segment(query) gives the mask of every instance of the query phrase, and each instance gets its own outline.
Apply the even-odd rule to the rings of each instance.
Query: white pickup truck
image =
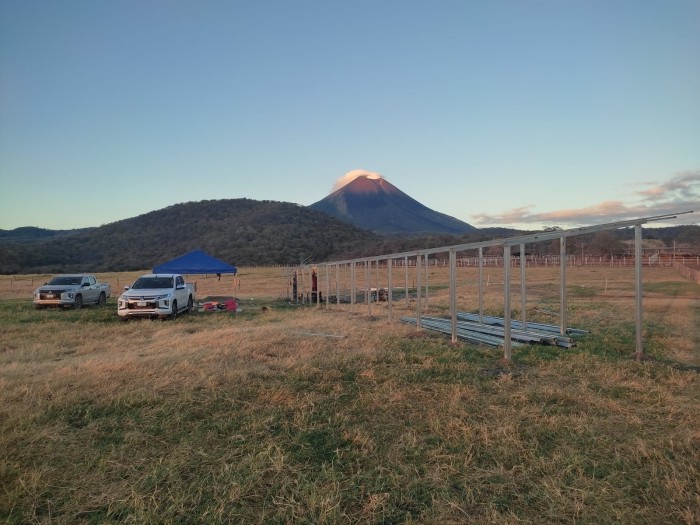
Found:
[[[138,278],[131,287],[125,287],[125,291],[118,300],[118,315],[125,320],[132,317],[148,317],[175,318],[182,311],[191,312],[194,303],[195,293],[193,284],[186,283],[180,274],[147,274]]]
[[[33,302],[37,309],[52,306],[72,307],[78,309],[87,304],[104,305],[111,294],[111,289],[109,283],[99,283],[94,275],[84,274],[74,274],[70,275],[58,275],[34,291]]]

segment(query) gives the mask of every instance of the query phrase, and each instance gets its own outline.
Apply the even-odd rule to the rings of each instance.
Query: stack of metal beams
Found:
[[[575,346],[575,340],[568,335],[586,335],[589,331],[573,328],[566,328],[565,332],[567,335],[561,335],[560,327],[538,323],[527,323],[523,329],[522,322],[511,320],[511,346],[515,347],[525,344],[542,344],[569,348]],[[456,334],[459,339],[475,343],[498,347],[504,345],[504,330],[505,318],[483,316],[483,322],[479,322],[479,314],[457,313]],[[421,326],[427,329],[450,335],[452,334],[452,320],[448,318],[427,317],[421,316],[420,321]],[[401,321],[408,324],[416,325],[418,320],[414,317],[401,317]]]

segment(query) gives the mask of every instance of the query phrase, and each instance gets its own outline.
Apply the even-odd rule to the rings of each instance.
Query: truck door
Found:
[[[83,284],[87,283],[88,286],[82,288],[83,298],[84,303],[97,302],[97,292],[96,279],[92,276],[84,276],[83,279]]]
[[[176,290],[175,294],[177,298],[178,304],[182,306],[187,303],[187,292],[184,281],[184,278],[180,275],[178,275],[175,280],[175,286]]]

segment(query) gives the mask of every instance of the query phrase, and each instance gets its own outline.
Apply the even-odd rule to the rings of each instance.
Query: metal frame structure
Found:
[[[503,289],[504,323],[503,360],[509,363],[512,359],[511,334],[511,288],[512,246],[519,246],[521,309],[520,315],[522,326],[527,326],[526,310],[525,245],[559,239],[560,290],[559,327],[561,335],[565,335],[567,328],[566,255],[566,242],[568,238],[598,232],[634,227],[635,265],[635,321],[636,327],[635,356],[640,359],[644,357],[643,344],[643,319],[642,234],[642,224],[673,219],[680,215],[694,213],[693,210],[674,214],[654,216],[565,230],[549,231],[500,239],[360,258],[322,263],[315,263],[319,270],[326,269],[326,308],[329,308],[331,291],[330,274],[336,273],[336,297],[339,292],[338,278],[341,266],[350,267],[350,307],[352,311],[356,302],[356,265],[362,262],[365,272],[365,286],[364,299],[367,303],[368,315],[372,316],[371,279],[372,264],[377,263],[377,280],[380,263],[385,263],[387,267],[388,291],[388,312],[389,322],[393,322],[392,302],[394,297],[393,268],[396,262],[402,261],[404,268],[404,290],[407,307],[409,303],[408,271],[411,262],[415,263],[416,287],[416,326],[418,330],[422,329],[421,316],[423,305],[423,279],[428,287],[429,255],[449,253],[449,299],[451,319],[451,336],[454,343],[457,339],[457,318],[456,253],[478,249],[478,281],[479,320],[483,324],[484,312],[483,303],[484,289],[483,276],[484,248],[503,247],[504,285]]]

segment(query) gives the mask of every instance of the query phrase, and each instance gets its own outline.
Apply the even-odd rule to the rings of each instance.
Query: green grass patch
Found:
[[[665,281],[663,282],[644,283],[643,290],[646,292],[658,293],[673,297],[692,296],[696,296],[700,295],[700,285],[690,281]]]

